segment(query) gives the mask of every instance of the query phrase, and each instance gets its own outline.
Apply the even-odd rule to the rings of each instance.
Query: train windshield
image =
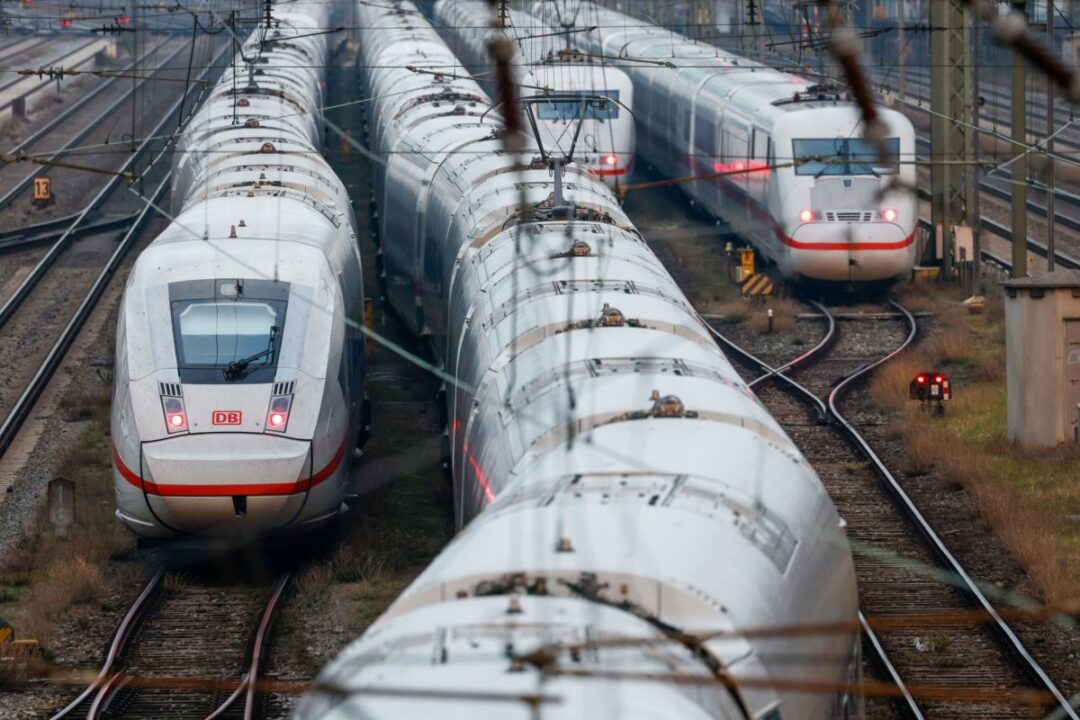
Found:
[[[177,362],[182,382],[208,383],[247,380],[262,382],[272,381],[282,337],[287,303],[287,284],[266,281],[218,280],[208,287],[208,281],[177,283],[170,286],[172,320]]]
[[[617,119],[619,115],[619,92],[615,90],[599,90],[597,91],[574,91],[560,92],[547,102],[538,103],[538,115],[540,119],[548,121],[571,120],[581,118],[584,109],[584,120],[600,120]]]
[[[796,163],[795,170],[797,175],[821,176],[826,175],[876,175],[893,174],[898,172],[899,138],[887,138],[885,142],[893,159],[890,163],[881,163],[877,148],[867,141],[859,138],[837,138],[833,139],[793,139],[793,156]]]

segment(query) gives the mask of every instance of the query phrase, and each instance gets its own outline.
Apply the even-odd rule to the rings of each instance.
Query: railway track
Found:
[[[97,192],[34,265],[0,307],[0,356],[4,357],[5,388],[0,393],[0,407],[6,412],[0,427],[0,457],[7,451],[89,316],[127,255],[143,238],[143,231],[155,216],[150,205],[126,192],[127,179],[115,175]],[[167,108],[155,125],[145,128],[144,139],[117,171],[124,172],[139,162],[155,159],[147,163],[153,169],[145,179],[147,196],[156,203],[164,194],[170,179],[167,163],[161,159],[170,146],[167,129],[175,126],[177,114],[181,106],[195,107],[196,84]],[[134,215],[117,244],[99,243],[75,262],[84,267],[75,273],[50,272],[72,249],[74,237],[96,211],[107,203],[114,203]],[[201,71],[203,76],[208,75],[216,60]],[[216,55],[219,59],[229,49],[224,45]],[[81,288],[87,288],[75,306]]]
[[[69,50],[63,51],[60,55],[48,56],[41,61],[32,61],[38,63],[39,67],[46,67],[59,65],[72,56],[77,54],[91,45],[98,42],[98,39],[90,39]],[[6,80],[0,83],[0,92],[3,92],[17,84],[27,79],[27,76],[15,74],[12,78]],[[4,110],[12,104],[9,101],[0,107],[0,111]],[[23,53],[19,53],[20,60],[22,60]]]
[[[18,156],[39,145],[50,149],[45,161],[55,161],[63,157],[107,122],[124,111],[135,94],[141,88],[152,82],[157,73],[133,86],[128,82],[120,83],[121,77],[109,78],[91,89],[61,113],[42,124],[31,134],[8,151],[7,155]],[[0,188],[4,188],[4,194],[0,196],[0,210],[4,210],[28,190],[33,180],[48,170],[44,165],[14,163],[0,164]],[[180,43],[163,40],[119,71],[124,74],[152,60],[156,67],[166,66],[187,49]],[[105,100],[105,106],[88,120],[80,115],[86,109],[92,109],[101,100]],[[171,51],[166,49],[166,45],[173,45]],[[161,58],[154,59],[161,52]]]
[[[159,569],[140,593],[123,618],[106,653],[104,663],[95,680],[51,719],[76,718],[201,718],[241,717],[248,720],[262,715],[258,679],[266,659],[273,622],[291,580],[292,570],[283,571],[273,582],[223,583]]]
[[[0,66],[9,67],[16,61],[27,54],[32,52],[46,43],[52,42],[54,38],[46,36],[31,35],[6,46],[0,50]]]
[[[980,95],[987,101],[980,113],[984,118],[1000,126],[1009,127],[1011,120],[1011,91],[984,80],[980,85]],[[921,69],[914,73],[910,67],[905,76],[905,93],[912,98],[928,105],[930,101],[929,81]],[[1029,129],[1035,134],[1041,135],[1046,123],[1046,113],[1045,104],[1040,96],[1027,98],[1028,110],[1027,114]],[[1080,150],[1080,125],[1074,125],[1056,138],[1055,142],[1059,150]],[[1067,107],[1057,103],[1054,114],[1055,126],[1060,127],[1072,119],[1071,110]],[[898,77],[878,74],[878,86],[894,88],[898,81]],[[914,85],[917,91],[911,90]]]
[[[1001,178],[1001,183],[995,182],[984,177],[980,180],[979,189],[992,197],[1004,200],[1011,200],[1012,195],[1010,190],[1012,177],[1011,173],[1006,172],[996,176]],[[1055,209],[1055,222],[1065,228],[1080,232],[1080,220],[1075,216]],[[1080,196],[1057,188],[1056,201],[1065,205],[1076,208],[1080,208]],[[1028,211],[1042,218],[1046,218],[1048,214],[1046,206],[1034,200],[1029,199],[1026,204]],[[926,149],[929,155],[930,141],[922,136],[917,134],[916,141],[917,145]],[[921,190],[920,194],[928,199],[929,193]],[[1043,194],[1034,188],[1028,188],[1034,193]]]
[[[761,349],[762,342],[750,335],[735,339],[715,331],[734,359],[751,369],[751,383],[763,403],[784,426],[818,472],[846,524],[846,533],[854,547],[868,652],[885,680],[901,688],[900,713],[911,717],[960,718],[1028,718],[1033,710],[1024,692],[1037,687],[1044,700],[1062,713],[1060,717],[1077,718],[1067,700],[958,560],[858,428],[880,420],[865,408],[842,409],[842,400],[852,387],[909,345],[917,333],[916,321],[902,306],[895,306],[897,320],[880,323],[846,323],[841,331],[827,308],[817,305],[829,327],[812,349],[785,363],[776,349]],[[970,620],[972,607],[983,616],[980,624]],[[886,708],[873,708],[873,717],[885,714]],[[952,584],[941,582],[946,574]]]

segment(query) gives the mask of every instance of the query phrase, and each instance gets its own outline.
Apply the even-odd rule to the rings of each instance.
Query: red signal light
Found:
[[[926,378],[924,375],[921,375],[917,376],[916,380],[919,384],[923,384],[926,382]]]
[[[60,23],[61,27],[65,28],[69,28],[71,25],[71,20],[64,18],[66,19],[61,19]]]
[[[935,383],[939,384],[943,382],[944,378],[940,375],[936,375],[934,379]]]
[[[127,16],[121,16],[119,19],[119,23],[123,25],[125,25],[129,24],[130,20],[131,19]]]

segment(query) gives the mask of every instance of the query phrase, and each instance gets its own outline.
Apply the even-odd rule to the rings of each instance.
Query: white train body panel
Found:
[[[613,187],[623,184],[632,168],[636,151],[633,112],[633,86],[628,75],[617,68],[586,60],[579,55],[575,61],[557,62],[558,53],[566,47],[562,37],[554,35],[527,14],[516,10],[509,10],[507,36],[514,41],[515,54],[512,60],[518,93],[525,97],[537,97],[553,92],[565,97],[581,94],[603,96],[613,100],[604,107],[587,107],[575,150],[575,160]],[[488,45],[499,31],[491,29],[492,7],[481,0],[438,0],[433,7],[434,24],[463,65],[473,72],[488,94],[494,94],[494,71]],[[563,102],[533,105],[538,132],[545,147],[569,151],[581,109],[574,102]]]
[[[589,2],[580,2],[575,19],[579,28],[596,26],[596,30],[566,35],[584,52],[670,63],[673,69],[626,61],[623,68],[634,83],[640,148],[644,157],[666,176],[683,177],[731,171],[736,174],[680,185],[694,199],[750,241],[790,279],[851,284],[886,282],[908,275],[914,263],[918,202],[911,190],[888,189],[897,177],[907,189],[915,187],[915,134],[909,121],[897,112],[879,107],[898,164],[879,166],[876,151],[862,138],[863,126],[858,108],[851,102],[819,94],[810,81],[768,67]],[[558,21],[553,2],[533,2],[530,7],[536,17],[555,27]]]
[[[363,393],[363,342],[354,322],[362,320],[362,281],[354,215],[343,185],[319,154],[321,125],[322,79],[328,52],[325,36],[290,39],[323,28],[330,20],[325,5],[304,3],[274,14],[282,24],[264,36],[260,28],[245,45],[246,56],[257,55],[259,39],[270,40],[251,76],[238,62],[235,97],[230,69],[188,125],[175,154],[172,204],[175,220],[139,257],[126,286],[117,333],[117,366],[112,421],[118,517],[138,535],[148,538],[241,539],[315,531],[338,514],[348,489],[349,468]],[[229,364],[269,349],[239,373],[228,375]]]
[[[485,97],[409,2],[357,5],[367,95],[370,144],[386,161],[375,172],[390,304],[418,330],[427,334],[444,371],[457,380],[446,389],[458,535],[378,621],[323,671],[318,680],[349,692],[344,697],[312,691],[298,706],[297,718],[536,717],[521,694],[558,698],[539,710],[543,717],[811,719],[860,712],[840,693],[800,693],[769,686],[769,680],[844,684],[858,668],[857,632],[763,639],[744,630],[857,621],[857,596],[852,558],[835,508],[805,459],[732,368],[679,288],[621,210],[612,192],[589,172],[571,165],[564,188],[575,209],[569,216],[550,207],[551,180],[547,168],[519,170],[501,147],[501,122]],[[676,633],[712,633],[693,649],[677,639]],[[428,64],[448,73],[438,79],[404,69]],[[648,673],[691,679],[685,683],[641,678]],[[816,658],[810,665],[788,662],[793,653]],[[528,218],[518,214],[521,201],[532,208]],[[730,691],[717,677],[731,677]]]

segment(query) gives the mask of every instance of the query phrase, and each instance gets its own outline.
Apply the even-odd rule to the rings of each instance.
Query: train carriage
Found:
[[[303,3],[275,13],[275,28],[259,27],[242,47],[239,63],[227,71],[186,127],[174,156],[172,222],[136,261],[125,289],[117,331],[115,384],[112,411],[113,458],[118,519],[147,541],[230,542],[316,531],[338,516],[350,491],[350,463],[365,422],[364,351],[360,331],[363,291],[355,218],[344,187],[319,153],[321,131],[322,75],[328,54],[327,37],[313,31],[331,22],[325,4]]]
[[[544,147],[564,153],[569,151],[579,125],[574,157],[581,165],[613,187],[624,185],[633,166],[636,151],[635,136],[633,85],[625,72],[611,65],[570,50],[561,34],[553,32],[525,13],[508,9],[506,35],[514,41],[513,69],[519,95],[532,100],[547,99],[530,106]],[[437,0],[432,10],[435,26],[463,64],[474,73],[481,86],[490,94],[494,94],[494,74],[488,44],[499,31],[490,29],[492,7],[481,0]]]
[[[854,567],[840,519],[817,476],[718,349],[707,327],[621,208],[612,190],[579,164],[566,167],[561,203],[535,143],[528,142],[520,158],[506,153],[500,112],[408,1],[357,5],[370,147],[385,161],[373,164],[390,304],[429,344],[446,378],[448,456],[458,535],[378,620],[325,669],[297,708],[296,718],[535,717],[536,706],[514,700],[521,695],[556,697],[541,710],[545,717],[811,720],[861,714],[846,687],[859,673],[858,633],[766,638],[744,630],[858,622]],[[812,664],[788,663],[798,653],[818,659]],[[438,75],[411,71],[418,67],[443,69]],[[716,633],[698,643],[688,640],[698,633]],[[818,685],[826,692],[791,690]]]
[[[638,104],[639,142],[642,155],[665,176],[681,177],[727,173],[723,176],[680,185],[696,202],[731,226],[777,265],[782,275],[790,280],[852,286],[887,283],[908,275],[914,264],[918,206],[915,194],[915,138],[911,123],[898,112],[880,108],[892,159],[881,163],[876,148],[863,139],[863,121],[856,105],[844,97],[841,89],[821,85],[768,67],[588,2],[582,2],[576,14],[578,26],[596,26],[596,30],[568,34],[583,52],[651,61],[624,63],[625,71],[633,80]],[[554,28],[561,18],[555,3],[532,2],[530,11]]]

